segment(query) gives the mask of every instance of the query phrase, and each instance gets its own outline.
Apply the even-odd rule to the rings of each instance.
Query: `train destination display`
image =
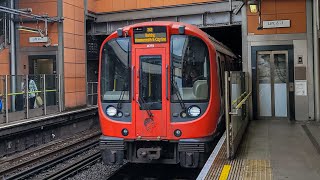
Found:
[[[138,44],[151,43],[165,43],[167,42],[167,38],[166,27],[158,26],[154,26],[156,27],[141,27],[135,28],[133,29],[134,35],[134,43]]]

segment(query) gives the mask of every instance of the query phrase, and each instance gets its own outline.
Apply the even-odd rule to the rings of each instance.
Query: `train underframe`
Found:
[[[215,146],[217,139],[217,135],[213,135],[208,137],[191,139],[182,139],[177,141],[165,140],[154,141],[140,140],[129,140],[121,138],[109,137],[105,136],[101,136],[100,141],[100,145],[103,162],[106,164],[123,164],[123,160],[126,159],[130,162],[135,163],[149,163],[172,164],[179,164],[183,167],[190,168],[195,168],[202,167],[205,163],[208,157]]]

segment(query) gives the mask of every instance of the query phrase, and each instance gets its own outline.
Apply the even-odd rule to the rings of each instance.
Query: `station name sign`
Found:
[[[141,44],[158,43],[166,43],[167,41],[167,36],[166,27],[160,26],[153,26],[151,27],[138,27],[133,29],[134,37],[134,43],[137,44]]]
[[[290,27],[290,20],[276,20],[272,21],[263,21],[263,27],[264,29],[273,28],[279,28]]]
[[[44,43],[48,42],[48,37],[29,37],[29,43]]]

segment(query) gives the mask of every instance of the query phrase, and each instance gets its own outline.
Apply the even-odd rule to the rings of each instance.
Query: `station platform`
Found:
[[[10,122],[6,123],[0,123],[0,158],[24,151],[24,150],[48,143],[56,139],[69,137],[75,134],[89,129],[93,129],[99,127],[97,108],[97,106],[91,106],[89,107],[85,107],[78,109],[66,111],[59,113],[19,120],[15,119],[10,119]],[[15,117],[12,114],[11,118]]]
[[[320,123],[312,122],[305,123],[297,122],[289,122],[286,120],[256,120],[250,122],[234,160],[228,160],[226,157],[226,145],[225,134],[219,141],[216,148],[212,153],[197,179],[202,180],[217,179],[222,180],[226,179],[233,180],[282,180],[286,179],[295,180],[299,180],[303,179],[314,180],[320,179]]]

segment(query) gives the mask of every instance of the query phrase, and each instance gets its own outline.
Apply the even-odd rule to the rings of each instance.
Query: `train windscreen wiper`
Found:
[[[186,111],[186,107],[182,99],[182,97],[178,89],[175,84],[177,83],[175,82],[177,81],[173,80],[172,79],[171,84],[174,89],[174,93],[177,97],[180,105],[183,110]]]
[[[149,107],[145,105],[147,104],[146,103],[144,99],[139,96],[139,97],[138,101],[137,101],[140,107],[141,108],[147,111],[147,113],[151,119],[153,116],[153,115]]]
[[[118,110],[122,108],[122,104],[123,100],[127,87],[127,83],[124,83],[123,88],[120,94],[120,96],[118,100],[117,107]]]

